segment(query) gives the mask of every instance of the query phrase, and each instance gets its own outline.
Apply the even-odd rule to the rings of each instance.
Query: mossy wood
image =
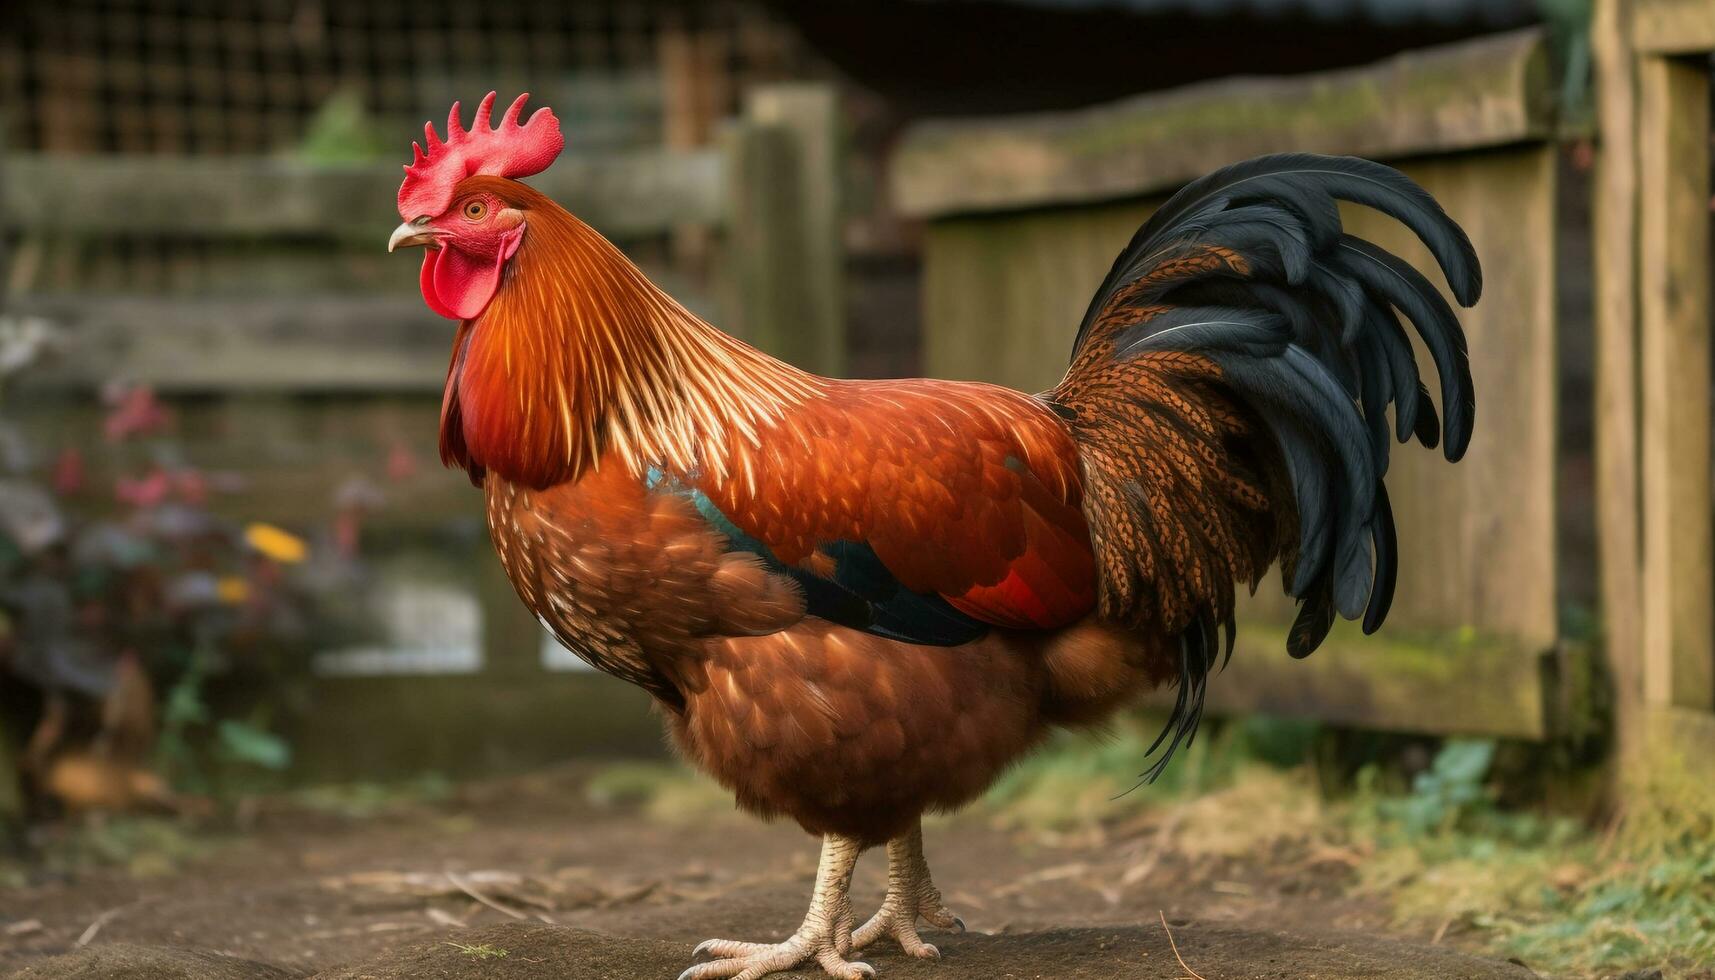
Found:
[[[1715,758],[1715,714],[1695,709],[1654,705],[1643,708],[1623,761],[1621,780],[1627,803],[1628,831],[1652,841],[1706,840],[1715,834],[1715,779],[1711,779],[1711,760]]]
[[[1176,181],[1253,153],[1310,148],[1332,152],[1460,150],[1395,161],[1465,226],[1484,261],[1487,287],[1481,304],[1461,314],[1469,339],[1479,407],[1476,437],[1458,466],[1414,447],[1396,450],[1388,478],[1403,556],[1398,595],[1383,634],[1366,641],[1343,633],[1303,664],[1288,661],[1278,626],[1291,620],[1291,607],[1272,578],[1240,610],[1240,649],[1230,670],[1210,684],[1212,709],[1270,710],[1387,729],[1544,736],[1553,724],[1556,693],[1544,690],[1544,659],[1559,648],[1555,528],[1556,402],[1554,305],[1556,152],[1535,109],[1540,38],[1528,32],[1412,56],[1373,68],[1281,82],[1249,81],[1195,95],[1219,119],[1217,91],[1239,103],[1278,84],[1328,103],[1371,97],[1382,79],[1406,80],[1431,65],[1461,65],[1462,82],[1440,92],[1440,102],[1401,104],[1430,118],[1489,120],[1476,129],[1445,125],[1437,141],[1341,142],[1340,129],[1319,129],[1288,109],[1279,122],[1228,140],[1199,131],[1174,132],[1171,168],[1144,170],[1128,184],[1090,180],[1077,168],[1025,174],[1005,206],[970,211],[978,196],[932,198],[917,181],[932,146],[945,167],[963,166],[965,150],[1009,140],[1047,155],[1076,136],[1103,145],[1102,167],[1143,166],[1168,138],[1144,126],[1145,99],[1067,116],[931,124],[906,138],[897,187],[920,212],[933,213],[924,237],[925,369],[934,376],[987,380],[1033,391],[1051,387],[1064,371],[1071,332],[1115,254]],[[1348,207],[1347,229],[1429,269],[1434,263],[1409,232],[1378,213]],[[1451,668],[1444,675],[1421,669],[1439,656]],[[1192,93],[1146,97],[1172,106]],[[1482,79],[1511,79],[1507,86],[1485,88]],[[1082,203],[1049,208],[1056,199]]]
[[[1330,723],[1393,731],[1540,739],[1555,732],[1560,707],[1542,682],[1555,670],[1558,653],[1524,647],[1512,639],[1468,631],[1426,633],[1390,628],[1367,638],[1355,624],[1338,622],[1323,646],[1303,663],[1284,657],[1287,622],[1243,620],[1231,665],[1209,683],[1208,710],[1218,714],[1261,714],[1282,717],[1314,717]],[[1152,694],[1152,705],[1170,707],[1173,691]]]
[[[894,202],[905,213],[921,217],[1113,200],[1168,190],[1224,163],[1281,150],[1352,154],[1384,159],[1483,148],[1542,138],[1552,130],[1551,81],[1542,33],[1528,29],[1465,43],[1405,53],[1370,67],[1285,78],[1223,80],[1135,97],[1078,111],[986,119],[925,122],[908,130],[892,163]]]

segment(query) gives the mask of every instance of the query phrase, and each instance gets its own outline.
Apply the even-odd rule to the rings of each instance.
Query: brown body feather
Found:
[[[1091,621],[1055,632],[995,630],[975,642],[949,648],[919,645],[862,633],[807,615],[796,584],[748,554],[732,552],[683,497],[651,493],[612,458],[580,480],[534,492],[490,473],[485,484],[490,533],[507,572],[523,600],[560,639],[595,667],[648,689],[665,706],[673,739],[687,757],[734,792],[741,806],[760,815],[787,814],[812,833],[838,832],[877,844],[899,833],[926,810],[952,808],[971,800],[1052,726],[1097,722],[1134,692],[1167,679],[1166,658],[1147,650],[1135,635]]]

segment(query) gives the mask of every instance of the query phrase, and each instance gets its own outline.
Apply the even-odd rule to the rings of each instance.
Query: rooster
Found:
[[[1286,643],[1294,658],[1313,652],[1338,614],[1378,629],[1393,597],[1400,558],[1383,478],[1392,437],[1462,456],[1473,429],[1473,391],[1464,335],[1450,305],[1419,270],[1342,229],[1337,200],[1369,206],[1402,221],[1426,243],[1462,305],[1479,298],[1481,269],[1467,237],[1427,193],[1395,170],[1365,160],[1296,154],[1259,157],[1195,180],[1154,213],[1119,255],[1076,330],[1068,373],[1054,390],[1034,396],[987,384],[924,380],[848,381],[813,376],[720,332],[668,296],[601,235],[519,179],[545,170],[564,147],[558,121],[545,107],[523,120],[523,95],[492,125],[493,92],[466,131],[455,102],[444,142],[429,123],[397,196],[402,219],[388,247],[424,246],[420,291],[432,311],[459,322],[444,390],[439,452],[483,490],[492,542],[520,598],[561,642],[594,667],[651,693],[679,750],[759,816],[788,815],[823,843],[809,911],[798,931],[778,945],[710,939],[681,979],[754,978],[812,962],[840,979],[874,975],[851,954],[887,936],[914,957],[938,957],[917,926],[962,927],[933,882],[921,848],[920,815],[965,805],[1056,727],[1097,724],[1137,693],[1173,684],[1178,698],[1149,776],[1197,729],[1209,673],[1233,651],[1235,585],[1256,583],[1276,563],[1300,609]],[[870,846],[886,846],[889,887],[880,910],[857,928],[848,894],[854,862]],[[1440,376],[1440,416],[1420,378],[1401,312],[1422,339]]]

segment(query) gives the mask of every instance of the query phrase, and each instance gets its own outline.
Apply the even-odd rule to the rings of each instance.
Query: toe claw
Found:
[[[710,950],[720,940],[714,939],[709,939],[698,944],[693,951],[692,956],[694,958],[700,957]],[[679,980],[684,980],[683,975]]]
[[[866,962],[858,961],[854,961],[850,963],[851,969],[856,973],[868,977],[874,977],[876,973],[875,969]]]
[[[953,918],[953,924],[957,931],[962,933],[967,931],[966,924],[962,918],[956,915]]]

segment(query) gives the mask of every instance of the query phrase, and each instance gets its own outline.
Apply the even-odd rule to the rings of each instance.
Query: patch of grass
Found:
[[[1154,783],[1143,783],[1139,775],[1149,762],[1149,749],[1160,730],[1160,717],[1122,716],[1104,733],[1062,732],[995,783],[984,800],[1001,824],[1026,829],[1063,830],[1126,819],[1166,801],[1194,798],[1232,786],[1238,773],[1295,767],[1310,757],[1316,729],[1312,724],[1257,717],[1230,722],[1208,721],[1192,744],[1181,747],[1170,765]]]
[[[309,810],[349,819],[367,819],[397,808],[443,802],[454,792],[454,783],[445,776],[437,773],[428,773],[413,779],[391,782],[365,782],[319,785],[294,791],[288,795],[293,802]]]
[[[1715,962],[1715,842],[1681,842],[1670,848],[1632,849],[1619,838],[1607,841],[1572,821],[1508,814],[1426,835],[1399,834],[1398,825],[1366,840],[1368,856],[1358,867],[1361,891],[1390,901],[1400,921],[1457,927],[1478,945],[1500,955],[1518,957],[1535,969],[1555,975],[1593,975],[1654,967],[1685,968]]]
[[[48,828],[30,858],[13,861],[0,857],[0,886],[21,886],[38,874],[72,874],[98,868],[121,868],[135,877],[152,877],[176,873],[184,864],[207,853],[213,847],[208,838],[174,818],[134,815],[86,819]]]
[[[595,773],[585,784],[585,796],[592,804],[603,807],[638,809],[649,819],[664,823],[700,822],[736,814],[731,794],[710,779],[684,766],[665,762],[624,762],[610,765]]]
[[[509,951],[487,943],[479,944],[467,944],[449,941],[447,945],[459,950],[464,955],[483,960],[491,959],[504,958],[509,955]]]
[[[1347,831],[1370,855],[1358,868],[1360,891],[1389,900],[1401,922],[1438,923],[1437,929],[1461,929],[1479,946],[1555,975],[1590,975],[1660,967],[1679,968],[1715,962],[1715,842],[1701,834],[1664,835],[1648,821],[1631,831],[1599,834],[1569,817],[1499,809],[1489,782],[1490,743],[1449,740],[1406,796],[1378,794],[1363,786],[1343,810]]]
[[[1385,761],[1364,765],[1354,782],[1327,793],[1307,760],[1315,756],[1315,730],[1259,720],[1207,727],[1196,744],[1184,750],[1158,782],[1130,792],[1155,729],[1148,720],[1130,718],[1104,739],[1062,735],[996,785],[986,802],[1003,825],[1050,834],[1097,825],[1121,827],[1146,815],[1156,824],[1177,826],[1170,846],[1185,855],[1265,859],[1280,840],[1335,845],[1359,855],[1351,892],[1389,905],[1400,927],[1444,934],[1458,943],[1498,957],[1515,957],[1547,976],[1598,976],[1655,968],[1689,970],[1715,963],[1715,840],[1701,823],[1666,820],[1658,806],[1617,829],[1593,829],[1579,819],[1543,810],[1502,807],[1497,801],[1508,774],[1496,775],[1497,745],[1484,740],[1449,740],[1409,779]]]

